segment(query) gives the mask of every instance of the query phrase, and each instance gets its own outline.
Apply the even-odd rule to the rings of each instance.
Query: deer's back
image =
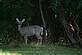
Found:
[[[41,32],[43,32],[43,28],[39,26],[35,25],[34,26],[30,26],[22,27],[20,31],[20,32],[24,37],[24,35],[28,36],[37,35],[35,34],[40,35]]]

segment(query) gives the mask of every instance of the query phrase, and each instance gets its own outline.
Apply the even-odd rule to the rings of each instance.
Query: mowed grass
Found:
[[[78,48],[72,48],[66,47],[55,45],[44,45],[38,46],[40,45],[35,46],[33,45],[29,45],[27,46],[20,47],[12,48],[6,48],[8,47],[4,48],[0,48],[0,55],[82,55],[82,49]]]

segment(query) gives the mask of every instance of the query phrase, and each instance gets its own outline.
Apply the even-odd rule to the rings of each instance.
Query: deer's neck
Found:
[[[18,25],[18,31],[20,31],[21,27],[21,25]]]

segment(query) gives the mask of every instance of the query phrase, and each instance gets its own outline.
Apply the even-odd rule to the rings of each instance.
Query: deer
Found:
[[[17,17],[16,20],[18,23],[18,32],[24,37],[25,43],[27,46],[28,36],[33,36],[34,34],[37,38],[38,42],[36,43],[42,44],[42,39],[43,31],[43,27],[39,26],[40,25],[36,25],[26,26],[22,27],[22,23],[25,22],[25,19],[23,19],[20,21]]]

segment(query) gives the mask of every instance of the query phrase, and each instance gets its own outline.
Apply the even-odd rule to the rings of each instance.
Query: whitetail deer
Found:
[[[24,18],[21,22],[17,17],[16,19],[18,23],[18,30],[23,37],[24,35],[25,44],[27,45],[28,36],[32,36],[35,35],[37,37],[39,45],[40,44],[42,44],[42,36],[40,35],[43,35],[43,27],[41,27],[37,25],[29,26],[21,27],[23,22],[26,20]]]

